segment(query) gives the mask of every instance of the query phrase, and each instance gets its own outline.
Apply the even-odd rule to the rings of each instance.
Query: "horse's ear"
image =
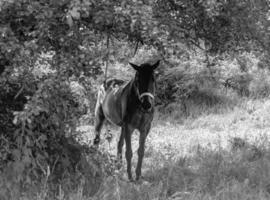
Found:
[[[129,63],[134,69],[138,71],[140,68],[140,67],[132,63]]]
[[[152,66],[153,71],[154,70],[159,66],[160,60],[159,60],[153,65]]]

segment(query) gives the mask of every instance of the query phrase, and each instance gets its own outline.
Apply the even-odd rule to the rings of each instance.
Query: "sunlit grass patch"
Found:
[[[258,147],[251,145],[247,142],[244,146],[237,149],[232,148],[228,149],[219,148],[213,149],[198,147],[196,152],[191,157],[183,157],[176,160],[166,161],[164,166],[157,169],[154,167],[149,169],[145,178],[150,182],[162,182],[164,187],[166,188],[166,194],[168,198],[175,195],[187,195],[191,198],[199,199],[204,198],[209,199],[224,199],[228,198],[237,199],[245,199],[245,197],[253,197],[258,194],[262,195],[262,199],[269,197],[268,193],[270,180],[270,163],[269,150],[262,147]],[[154,160],[160,160],[160,154],[159,157]],[[156,166],[155,162],[152,166]],[[242,194],[243,191],[247,191],[246,192]]]

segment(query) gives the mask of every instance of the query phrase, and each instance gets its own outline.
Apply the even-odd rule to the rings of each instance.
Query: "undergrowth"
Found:
[[[186,156],[173,159],[158,151],[148,148],[146,152],[147,155],[146,160],[151,158],[151,162],[147,162],[143,180],[135,183],[127,181],[123,171],[115,172],[114,175],[105,178],[97,193],[90,199],[99,200],[124,200],[128,199],[156,200],[156,199],[165,200],[196,199],[241,199],[269,199],[270,175],[270,150],[267,148],[268,144],[264,146],[256,146],[242,139],[236,138],[231,140],[229,149],[218,148],[214,149],[198,146],[192,156]],[[78,193],[68,194],[66,199],[72,199],[70,195],[79,199],[87,199]],[[238,146],[237,140],[241,140],[244,145]]]
[[[246,100],[229,110],[200,116],[195,119],[190,118],[177,125],[168,121],[162,124],[157,117],[147,141],[143,169],[143,179],[138,182],[128,182],[126,175],[126,169],[124,165],[120,171],[115,168],[115,158],[117,135],[110,141],[102,139],[99,152],[88,147],[89,151],[84,151],[86,160],[81,160],[76,166],[73,173],[68,172],[62,173],[62,177],[56,182],[51,168],[45,168],[40,180],[30,183],[23,179],[19,184],[10,178],[11,174],[7,171],[1,173],[1,199],[22,199],[29,200],[36,199],[43,200],[47,199],[68,200],[74,199],[81,200],[136,200],[156,200],[205,199],[221,200],[230,199],[234,200],[251,199],[270,199],[270,152],[267,132],[269,126],[268,120],[269,100]],[[92,138],[92,127],[82,127],[80,131],[90,134],[85,138],[81,138],[82,142]],[[133,148],[135,152],[138,147],[138,135],[135,131],[133,138]],[[134,151],[133,167],[137,159]],[[113,133],[120,131],[114,129]]]
[[[144,171],[145,176],[142,182],[134,183],[127,182],[122,175],[116,174],[115,176],[107,178],[94,199],[134,199],[153,200],[157,199],[168,200],[193,199],[252,199],[256,197],[256,199],[268,199],[270,196],[269,192],[270,182],[270,151],[267,147],[268,145],[258,147],[249,143],[241,139],[237,138],[234,140],[230,140],[230,149],[224,149],[220,147],[215,149],[204,147],[198,147],[191,157],[180,157],[176,159],[169,158],[161,153],[151,150],[152,162],[147,164],[147,170]],[[242,141],[245,145],[238,146],[235,141],[237,139]]]

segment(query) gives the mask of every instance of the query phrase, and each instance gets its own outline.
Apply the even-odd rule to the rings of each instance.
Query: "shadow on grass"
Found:
[[[243,145],[238,145],[240,138],[231,139],[231,149],[227,150],[219,148],[215,150],[204,148],[197,148],[197,152],[191,157],[180,158],[177,160],[167,160],[153,152],[151,156],[156,161],[152,163],[147,163],[147,168],[144,172],[144,178],[140,182],[134,183],[129,182],[121,177],[121,175],[117,175],[107,178],[94,199],[107,200],[132,199],[153,200],[161,199],[168,200],[193,199],[253,199],[270,199],[270,150],[264,146],[259,147],[251,144],[244,140],[240,142]]]
[[[37,185],[42,186],[37,190],[33,189],[28,192],[26,191],[20,194],[15,195],[15,191],[12,185],[7,185],[9,182],[1,182],[0,195],[1,199],[21,199],[26,200],[34,199],[43,200],[47,199],[68,200],[74,199],[79,200],[153,200],[207,199],[220,200],[230,199],[234,200],[251,199],[260,199],[265,200],[270,198],[270,152],[268,143],[260,146],[251,144],[240,138],[232,138],[230,141],[230,149],[225,149],[219,148],[213,149],[205,148],[198,146],[192,156],[173,159],[154,149],[146,153],[145,162],[143,173],[144,177],[138,182],[131,182],[127,180],[124,165],[121,171],[116,170],[113,163],[113,158],[100,152],[93,153],[88,157],[87,164],[88,171],[71,176],[67,176],[57,183],[45,183],[43,178]],[[3,188],[8,188],[10,195],[13,191],[13,196],[3,196]],[[91,166],[96,159],[99,164],[95,166]],[[93,178],[99,176],[98,181]],[[87,177],[88,172],[92,177]],[[4,180],[3,175],[1,180]]]

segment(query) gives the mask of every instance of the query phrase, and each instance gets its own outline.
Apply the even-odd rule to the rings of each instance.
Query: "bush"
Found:
[[[269,75],[270,75],[268,70],[259,70],[258,72],[254,74],[253,79],[250,84],[249,87],[250,93],[252,97],[257,98],[262,98],[269,97],[270,93],[270,80]]]
[[[109,162],[100,158],[92,156],[98,153],[88,152],[90,147],[84,146],[76,141],[76,128],[80,118],[89,110],[89,103],[87,99],[87,94],[83,88],[77,81],[63,81],[63,77],[56,73],[45,75],[39,78],[28,72],[28,73],[17,75],[12,73],[6,77],[0,77],[0,86],[1,90],[0,103],[1,110],[0,115],[0,153],[1,157],[0,162],[1,177],[0,184],[2,189],[0,192],[4,199],[15,199],[19,196],[30,191],[35,195],[44,190],[44,183],[47,188],[45,192],[47,196],[54,195],[46,192],[49,186],[51,192],[58,192],[55,187],[61,182],[68,179],[70,184],[65,184],[65,190],[76,189],[83,175],[85,181],[84,190],[88,196],[96,192],[98,184],[101,180],[104,172],[100,168],[104,164]],[[90,184],[92,189],[88,189]]]
[[[246,73],[246,74],[241,75],[237,75],[227,78],[224,83],[225,88],[228,89],[230,88],[237,92],[238,95],[241,96],[249,96],[250,94],[249,86],[252,81],[252,77],[251,75]]]
[[[195,66],[191,66],[191,61],[184,64],[170,69],[166,71],[165,75],[160,77],[158,81],[157,98],[157,102],[159,109],[159,111],[166,115],[169,114],[170,116],[175,115],[173,118],[178,119],[182,118],[184,116],[185,118],[190,116],[195,117],[203,113],[209,109],[218,105],[226,106],[230,102],[226,96],[222,94],[221,85],[220,81],[214,76],[210,74],[209,70],[202,67],[195,72],[194,71]]]

